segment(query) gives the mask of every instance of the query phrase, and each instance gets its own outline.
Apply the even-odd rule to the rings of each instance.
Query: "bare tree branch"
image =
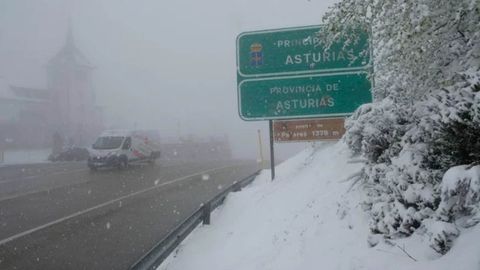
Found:
[[[401,247],[397,244],[396,245],[397,249],[398,248],[403,252],[410,258],[414,261],[416,262],[418,260],[412,256],[405,250],[405,246]]]

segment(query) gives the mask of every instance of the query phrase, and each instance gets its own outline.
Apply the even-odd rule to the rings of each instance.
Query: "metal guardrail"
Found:
[[[128,269],[133,270],[137,270],[156,269],[201,222],[206,225],[210,224],[210,213],[223,203],[227,195],[231,192],[235,192],[239,191],[244,187],[250,184],[260,172],[260,170],[253,174],[239,181],[236,181],[227,188],[217,195],[214,198],[203,204],[193,213],[180,224],[176,227],[166,236],[160,241],[141,258]]]

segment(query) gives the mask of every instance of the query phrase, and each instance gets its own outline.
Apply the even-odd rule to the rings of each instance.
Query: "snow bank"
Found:
[[[26,164],[37,163],[47,162],[49,154],[51,153],[51,149],[41,149],[37,150],[9,150],[4,152],[3,162],[0,157],[0,165]]]
[[[456,240],[457,244],[444,256],[439,258],[428,246],[424,236],[415,233],[412,237],[391,242],[369,237],[368,218],[361,207],[364,194],[361,188],[348,179],[360,171],[362,163],[349,162],[350,154],[345,145],[340,144],[323,144],[315,149],[308,149],[277,167],[277,179],[271,183],[269,171],[264,171],[253,184],[240,192],[229,195],[225,204],[212,214],[212,225],[198,227],[194,232],[158,269],[164,270],[187,269],[270,269],[274,270],[289,269],[366,269],[370,270],[401,269],[452,269],[461,270],[480,269],[480,244],[480,226],[474,227],[465,232]],[[379,242],[373,247],[369,247],[367,239],[371,242]]]

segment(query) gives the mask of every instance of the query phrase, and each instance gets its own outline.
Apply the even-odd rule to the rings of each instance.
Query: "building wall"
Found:
[[[49,110],[50,102],[36,102],[11,99],[0,99],[0,112],[4,116],[0,120],[0,144],[3,149],[39,148],[48,147],[50,138],[49,125]]]
[[[101,130],[103,126],[103,118],[100,110],[96,105],[92,79],[93,68],[75,62],[73,57],[66,55],[64,59],[55,59],[56,61],[51,62],[47,69],[47,80],[49,89],[52,91],[52,117],[55,129],[59,133],[66,138],[66,141],[76,145],[84,146],[90,143],[93,139]]]

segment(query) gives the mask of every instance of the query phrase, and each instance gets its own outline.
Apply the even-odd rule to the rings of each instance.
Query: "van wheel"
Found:
[[[124,169],[128,168],[128,160],[126,158],[122,158],[119,163],[118,168],[120,169]]]
[[[149,159],[148,160],[148,164],[152,165],[153,166],[155,165],[156,161],[156,156],[152,153]]]

